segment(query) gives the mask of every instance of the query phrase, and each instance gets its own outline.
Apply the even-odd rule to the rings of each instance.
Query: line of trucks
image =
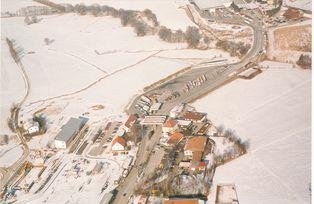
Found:
[[[147,97],[143,95],[142,95],[138,101],[137,102],[135,106],[135,108],[139,110],[140,113],[144,115],[148,115],[148,113],[152,104],[151,98],[150,100],[148,97]]]
[[[199,77],[195,80],[191,80],[187,83],[185,84],[184,89],[185,92],[189,92],[191,89],[201,86],[206,80],[207,82],[207,78],[206,75],[203,75]]]

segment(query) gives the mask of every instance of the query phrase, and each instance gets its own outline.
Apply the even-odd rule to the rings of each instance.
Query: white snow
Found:
[[[0,79],[1,77],[0,84],[0,123],[0,134],[8,134],[11,132],[7,125],[7,119],[10,115],[10,109],[13,103],[17,103],[22,99],[25,94],[25,88],[21,70],[14,61],[11,56],[5,38],[1,40],[1,58]]]
[[[1,146],[0,157],[0,167],[8,167],[12,165],[22,156],[23,150],[19,145],[10,144],[10,145]]]
[[[208,112],[208,118],[218,125],[222,124],[227,128],[233,129],[242,138],[249,139],[250,143],[249,153],[224,165],[217,168],[215,172],[213,190],[209,197],[212,202],[215,197],[216,183],[235,183],[240,203],[308,203],[310,199],[309,187],[311,180],[310,174],[311,118],[310,112],[311,108],[310,90],[311,84],[311,71],[295,69],[288,65],[284,68],[282,63],[279,64],[280,68],[277,69],[277,63],[268,63],[270,68],[251,80],[236,80],[192,104],[199,110]]]
[[[83,3],[86,5],[91,5],[95,3],[102,5],[107,5],[119,9],[119,8],[133,10],[143,10],[148,9],[152,10],[152,12],[156,14],[157,18],[161,25],[163,25],[172,29],[180,29],[185,30],[187,26],[194,26],[193,22],[188,18],[182,6],[184,6],[184,1],[180,0],[156,0],[152,1],[142,0],[84,0],[86,1],[80,0],[56,0],[53,2],[60,3],[69,3],[73,5]]]

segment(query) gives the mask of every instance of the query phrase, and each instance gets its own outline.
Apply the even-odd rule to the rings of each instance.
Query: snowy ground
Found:
[[[219,183],[235,183],[240,203],[277,203],[309,203],[310,197],[309,187],[311,180],[310,174],[311,122],[311,100],[310,96],[311,78],[311,71],[294,69],[289,65],[281,63],[268,63],[269,69],[251,80],[237,80],[225,86],[205,97],[197,101],[193,104],[198,110],[207,112],[210,119],[217,125],[221,124],[236,131],[239,136],[250,141],[249,153],[216,169],[214,180],[214,187]],[[215,188],[209,196],[211,203],[215,197]]]
[[[1,61],[0,78],[1,76],[0,85],[0,97],[1,101],[0,106],[0,134],[10,134],[10,131],[7,125],[7,119],[10,114],[10,110],[12,103],[16,103],[20,101],[23,97],[25,93],[25,88],[23,79],[21,71],[12,58],[11,58],[8,47],[5,41],[5,39],[1,39]]]
[[[9,144],[11,145],[7,145],[1,146],[0,155],[0,167],[7,167],[11,165],[22,156],[23,150],[20,145],[16,144]]]
[[[163,25],[172,29],[180,29],[185,30],[187,26],[191,25],[192,26],[194,25],[189,19],[185,13],[184,9],[181,8],[184,4],[182,0],[156,0],[152,1],[140,0],[85,0],[56,0],[53,2],[60,3],[69,3],[73,5],[80,3],[84,3],[86,5],[90,5],[96,3],[100,5],[106,5],[111,6],[117,9],[122,8],[122,9],[139,10],[143,10],[148,9],[152,10],[152,12],[156,14],[157,18],[161,25]]]

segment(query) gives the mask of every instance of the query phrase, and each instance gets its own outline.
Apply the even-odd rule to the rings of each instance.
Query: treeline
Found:
[[[187,43],[190,48],[197,48],[200,43],[202,38],[208,41],[207,37],[202,35],[197,27],[191,26],[188,27],[185,32],[179,29],[174,31],[164,26],[161,26],[158,21],[156,16],[150,9],[146,9],[143,11],[128,10],[120,9],[118,10],[112,7],[106,5],[102,6],[95,4],[90,6],[86,6],[83,4],[78,4],[74,6],[66,3],[65,8],[66,12],[74,12],[80,15],[84,15],[89,14],[96,16],[110,16],[114,18],[120,18],[121,24],[123,26],[128,26],[133,27],[135,32],[137,36],[143,36],[147,35],[158,34],[159,38],[164,41],[171,43]]]
[[[225,51],[230,53],[230,55],[234,57],[234,56],[241,57],[246,54],[249,50],[250,49],[250,45],[248,44],[243,43],[245,42],[241,42],[225,41],[219,40],[218,42],[217,40],[216,46],[221,49]]]

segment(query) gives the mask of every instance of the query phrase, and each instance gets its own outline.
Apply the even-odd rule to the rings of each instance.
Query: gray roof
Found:
[[[66,124],[62,126],[61,130],[57,135],[55,139],[58,140],[62,141],[67,142],[84,126],[88,119],[83,117],[78,117],[80,118],[70,118],[70,119]]]

